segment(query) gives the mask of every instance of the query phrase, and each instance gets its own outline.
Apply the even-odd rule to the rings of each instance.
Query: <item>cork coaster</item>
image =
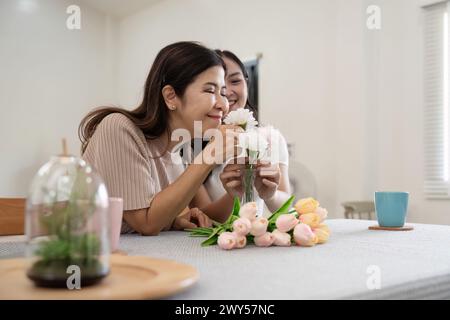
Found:
[[[370,230],[377,230],[394,231],[410,231],[414,229],[414,228],[415,227],[406,225],[402,227],[382,227],[378,225],[374,225],[367,228]]]
[[[112,254],[117,255],[127,256],[128,254],[128,253],[122,250],[116,249],[118,250],[113,251]]]

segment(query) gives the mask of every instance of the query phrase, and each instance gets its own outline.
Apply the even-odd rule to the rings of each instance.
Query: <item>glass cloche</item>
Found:
[[[71,275],[77,272],[80,276],[79,283],[83,286],[90,285],[98,282],[109,273],[109,248],[108,194],[104,182],[88,163],[77,157],[68,155],[66,151],[60,156],[52,157],[49,162],[41,167],[32,182],[30,192],[27,199],[26,218],[27,254],[29,263],[27,275],[37,286],[56,287],[68,287]]]

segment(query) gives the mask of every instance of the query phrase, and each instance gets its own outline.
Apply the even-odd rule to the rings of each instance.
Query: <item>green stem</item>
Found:
[[[253,190],[253,183],[254,169],[254,165],[252,164],[246,164],[246,168],[244,178],[244,196],[243,203],[253,202],[254,201]]]

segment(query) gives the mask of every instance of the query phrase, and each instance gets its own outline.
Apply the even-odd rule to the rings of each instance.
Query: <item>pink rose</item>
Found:
[[[297,218],[292,214],[283,214],[278,217],[276,221],[276,225],[277,229],[281,232],[287,232],[293,229],[298,223],[299,222]]]
[[[318,239],[309,226],[303,223],[297,225],[294,229],[294,240],[298,246],[314,246],[318,241]]]
[[[317,208],[316,208],[315,212],[320,218],[322,223],[325,219],[326,219],[328,215],[328,211],[325,208],[319,207]]]
[[[250,234],[251,234],[256,237],[259,236],[263,235],[267,230],[268,225],[268,221],[266,218],[262,217],[257,217],[252,223]]]
[[[275,229],[272,233],[272,234],[274,237],[274,242],[273,244],[277,246],[291,246],[291,235],[285,232],[282,232],[277,229]]]
[[[233,232],[236,242],[234,248],[239,248],[237,249],[243,248],[245,247],[247,243],[247,239],[245,235],[242,235],[235,232]]]
[[[236,243],[236,239],[234,234],[230,232],[224,232],[220,234],[218,240],[218,244],[221,249],[228,250],[233,249]]]
[[[256,202],[250,202],[245,204],[240,208],[239,215],[241,217],[246,218],[251,221],[255,220],[257,213],[257,206]]]
[[[268,232],[266,232],[261,235],[254,238],[255,245],[261,247],[268,247],[272,245],[274,241],[274,237],[272,233]]]
[[[252,224],[250,220],[246,218],[242,218],[242,217],[233,222],[233,231],[240,235],[246,236],[250,231],[251,229]]]

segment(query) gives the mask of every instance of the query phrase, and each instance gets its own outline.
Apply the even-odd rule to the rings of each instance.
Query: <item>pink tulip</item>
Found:
[[[289,233],[278,231],[280,230],[276,229],[272,232],[272,234],[274,237],[274,242],[273,244],[277,246],[291,246],[291,236]]]
[[[303,223],[297,225],[294,229],[294,240],[298,246],[314,246],[318,241],[318,239],[309,226]]]
[[[267,230],[268,225],[268,221],[266,218],[262,217],[257,217],[252,223],[250,234],[251,234],[256,237],[263,235]]]
[[[228,250],[233,249],[236,243],[236,239],[234,234],[230,232],[224,232],[220,234],[218,240],[218,244],[221,249]]]
[[[298,223],[299,222],[297,218],[292,214],[284,214],[280,216],[279,216],[276,221],[276,225],[277,229],[281,232],[287,232],[293,229]]]
[[[266,232],[261,235],[254,238],[255,245],[261,247],[268,247],[272,245],[274,241],[274,237],[272,233],[268,232]]]
[[[236,242],[234,248],[239,248],[237,249],[243,248],[245,247],[247,243],[247,239],[245,235],[242,235],[235,232],[233,232],[234,236],[236,240]]]
[[[320,218],[322,223],[325,219],[326,219],[328,215],[328,211],[325,208],[319,207],[317,208],[316,208],[315,212]]]
[[[241,217],[233,222],[233,231],[240,235],[245,236],[250,232],[252,225],[251,221],[249,219]]]
[[[250,202],[245,204],[240,208],[239,215],[241,217],[246,218],[252,222],[254,220],[255,220],[257,213],[257,206],[256,202]]]

